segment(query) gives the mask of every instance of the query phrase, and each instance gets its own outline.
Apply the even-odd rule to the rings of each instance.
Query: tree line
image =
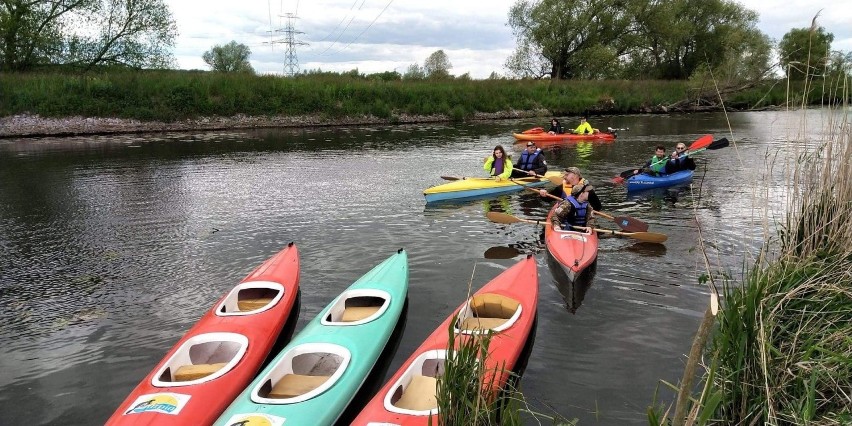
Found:
[[[758,81],[780,69],[792,79],[802,79],[806,76],[849,76],[852,53],[831,51],[832,35],[813,21],[810,28],[792,28],[777,44],[757,28],[758,14],[733,0],[518,0],[510,9],[507,23],[516,37],[516,48],[504,65],[510,78],[593,79],[705,79],[709,75],[718,80]],[[24,72],[58,66],[86,70],[96,67],[113,66],[142,69],[167,69],[175,66],[172,50],[178,33],[176,24],[167,5],[161,0],[3,0],[0,4],[0,71]],[[255,73],[249,61],[251,51],[246,45],[233,41],[215,46],[201,56],[213,71]],[[382,74],[381,79],[470,79],[468,73],[455,78],[450,72],[452,66],[447,53],[439,49],[426,58],[422,66],[416,63],[409,66],[403,75],[393,70]],[[773,49],[777,49],[779,61],[773,61]],[[495,72],[490,79],[502,77]]]

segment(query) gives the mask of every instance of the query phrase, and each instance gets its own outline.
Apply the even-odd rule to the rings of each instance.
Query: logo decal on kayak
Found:
[[[175,393],[157,393],[155,394],[148,394],[139,396],[130,406],[125,415],[150,412],[174,415],[179,414],[182,409],[190,399],[190,395],[179,394]]]
[[[232,416],[225,424],[229,426],[282,426],[287,419],[265,414],[253,413],[251,414],[237,414]]]
[[[560,239],[572,239],[577,240],[582,242],[586,242],[587,240],[585,236],[577,234],[562,234],[560,235]]]

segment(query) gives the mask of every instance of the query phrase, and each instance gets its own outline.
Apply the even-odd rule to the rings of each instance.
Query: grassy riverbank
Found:
[[[348,117],[372,116],[394,124],[402,116],[443,116],[451,120],[464,120],[481,113],[494,113],[510,111],[534,111],[542,115],[613,114],[645,112],[667,112],[666,107],[693,99],[713,86],[685,81],[587,81],[499,80],[381,80],[351,73],[307,75],[291,78],[192,71],[138,71],[118,70],[82,75],[54,73],[6,74],[0,76],[0,117],[25,114],[56,118],[77,116],[118,118],[168,122],[201,117],[264,116],[318,116],[330,121]],[[785,85],[770,81],[756,87],[729,94],[728,107],[742,109],[780,104],[785,101]],[[702,109],[706,105],[696,101],[694,107]],[[814,93],[813,100],[818,101],[822,95]]]
[[[767,229],[767,237],[777,231],[777,239],[770,238],[744,276],[740,286],[726,281],[720,311],[715,319],[707,312],[695,344],[703,350],[706,364],[701,392],[669,411],[672,425],[694,424],[791,425],[852,425],[852,245],[852,139],[847,104],[840,108],[830,107],[832,120],[825,124],[826,138],[820,141],[791,140],[787,164],[769,164],[770,168],[784,167],[787,190],[783,197],[787,210],[777,229]],[[650,424],[669,424],[662,410],[650,410]],[[774,193],[768,184],[756,193]],[[704,330],[710,331],[706,346],[702,343]],[[701,356],[694,348],[690,358]],[[688,383],[683,393],[692,391]],[[685,381],[692,375],[687,371]]]

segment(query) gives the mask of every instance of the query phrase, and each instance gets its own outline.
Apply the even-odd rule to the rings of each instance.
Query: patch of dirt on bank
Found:
[[[154,121],[148,122],[131,119],[74,117],[58,118],[46,118],[35,115],[24,114],[0,118],[0,138],[54,136],[68,136],[131,133],[238,129],[280,127],[296,127],[365,125],[386,124],[404,124],[452,121],[447,115],[396,115],[388,119],[368,116],[327,119],[318,115],[308,116],[289,116],[255,117],[239,115],[232,117],[203,117],[167,123]],[[549,116],[548,110],[534,110],[530,111],[506,111],[494,113],[475,113],[472,120],[489,120]]]

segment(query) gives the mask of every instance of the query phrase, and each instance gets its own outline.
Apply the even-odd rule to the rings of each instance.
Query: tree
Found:
[[[448,57],[443,50],[438,50],[434,52],[424,61],[423,70],[427,77],[433,79],[441,79],[450,77],[449,71],[452,67]]]
[[[44,65],[73,65],[88,69],[101,65],[162,68],[172,64],[171,48],[177,35],[176,25],[166,4],[160,0],[6,0],[0,3],[0,61],[2,69],[21,71]]]
[[[420,80],[425,79],[426,75],[423,69],[416,63],[409,65],[406,71],[403,75],[403,78],[409,80]]]
[[[254,74],[254,70],[248,59],[251,54],[250,48],[245,45],[232,41],[223,46],[216,45],[202,55],[202,59],[210,66],[213,71],[222,72],[241,72]]]
[[[507,61],[507,66],[513,73],[536,77],[542,64],[549,65],[549,76],[554,79],[580,78],[588,76],[583,73],[594,69],[590,64],[599,62],[595,54],[608,51],[607,58],[619,57],[626,50],[621,40],[629,32],[632,19],[631,7],[635,3],[621,0],[519,0],[510,10],[508,23],[518,40],[518,49]]]
[[[796,28],[792,29],[784,35],[778,46],[779,50],[780,62],[788,77],[793,80],[801,80],[808,76],[823,75],[830,56],[830,45],[834,38],[833,33],[826,33],[823,27],[816,27],[815,21],[811,28]]]

